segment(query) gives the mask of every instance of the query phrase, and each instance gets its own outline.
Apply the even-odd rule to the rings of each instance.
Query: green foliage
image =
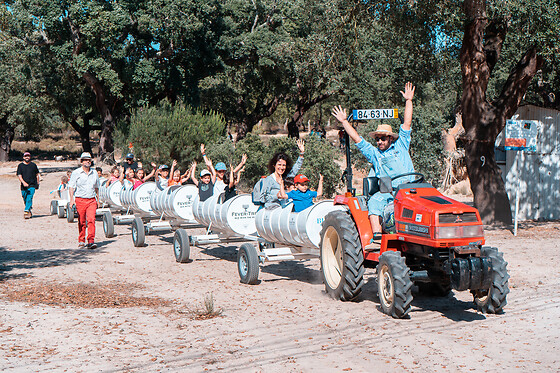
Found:
[[[135,154],[140,160],[170,164],[173,160],[177,160],[180,167],[184,169],[195,159],[200,160],[200,144],[216,141],[224,134],[225,124],[222,116],[213,112],[205,114],[181,103],[173,105],[167,101],[163,102],[156,106],[139,109],[132,115],[129,132],[126,138],[126,144],[131,143]],[[129,150],[123,147],[123,154]]]

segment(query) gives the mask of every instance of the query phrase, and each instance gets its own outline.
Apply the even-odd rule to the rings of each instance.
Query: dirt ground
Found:
[[[15,173],[16,163],[0,164],[0,370],[11,372],[47,371],[104,372],[121,371],[144,372],[167,371],[302,372],[443,371],[520,371],[560,371],[560,327],[560,223],[522,223],[517,238],[508,230],[486,230],[487,244],[500,248],[509,264],[510,292],[504,315],[486,315],[475,312],[470,293],[461,292],[445,298],[434,298],[415,294],[410,319],[396,320],[380,313],[374,269],[367,269],[365,287],[359,301],[342,303],[328,297],[321,282],[318,260],[277,262],[264,265],[260,275],[260,284],[252,286],[241,284],[237,273],[235,245],[218,245],[192,249],[192,263],[176,264],[172,250],[172,234],[147,236],[147,247],[134,248],[128,226],[116,226],[116,238],[104,238],[101,221],[97,223],[98,250],[77,250],[77,226],[49,214],[50,191],[54,189],[64,171],[73,167],[74,163],[38,162],[45,178],[34,200],[34,218],[23,220],[23,206]],[[216,317],[204,313],[204,301],[212,296]]]

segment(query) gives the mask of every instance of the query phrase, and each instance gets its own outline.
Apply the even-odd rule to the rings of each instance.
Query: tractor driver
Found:
[[[380,124],[375,131],[368,134],[376,140],[377,148],[362,138],[347,120],[347,111],[340,106],[334,107],[332,113],[342,124],[351,139],[355,142],[357,147],[372,165],[368,176],[385,177],[394,177],[402,174],[414,172],[412,161],[409,153],[413,107],[412,100],[414,96],[415,88],[412,83],[406,82],[405,90],[400,92],[406,101],[404,116],[404,121],[399,130],[399,134],[394,133],[390,125],[386,124]],[[368,202],[369,217],[374,235],[372,241],[380,240],[382,230],[380,220],[384,207],[393,200],[393,196],[389,193],[378,192],[371,196]]]

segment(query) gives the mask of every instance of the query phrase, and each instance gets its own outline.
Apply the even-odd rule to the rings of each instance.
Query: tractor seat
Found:
[[[373,177],[368,177],[363,179],[363,195],[367,198],[368,198],[379,191],[380,190],[379,185],[379,178],[377,177],[371,176]]]

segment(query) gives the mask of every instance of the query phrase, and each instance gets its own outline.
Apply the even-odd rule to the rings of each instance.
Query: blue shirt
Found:
[[[391,144],[388,149],[381,151],[370,143],[362,138],[360,142],[356,143],[357,147],[372,165],[368,176],[384,177],[385,176],[393,177],[405,173],[415,172],[409,152],[411,137],[411,130],[404,130],[401,125],[398,139]],[[398,184],[408,181],[404,179],[396,180]]]
[[[313,198],[317,198],[317,192],[308,190],[304,193],[296,189],[292,191],[287,193],[288,197],[293,200],[294,212],[300,212],[313,205]]]

